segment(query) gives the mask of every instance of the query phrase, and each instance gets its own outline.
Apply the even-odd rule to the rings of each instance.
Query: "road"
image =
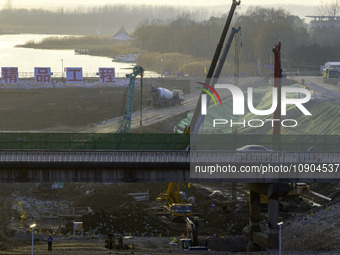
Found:
[[[334,85],[328,84],[323,82],[323,80],[322,76],[293,76],[287,78],[290,79],[294,80],[300,84],[302,84],[302,80],[304,80],[304,85],[311,90],[313,90],[319,94],[318,97],[321,96],[321,100],[326,100],[324,101],[333,100],[340,100],[340,85]]]

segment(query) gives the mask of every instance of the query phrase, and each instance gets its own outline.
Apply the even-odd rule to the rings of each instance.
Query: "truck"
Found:
[[[333,84],[337,84],[339,80],[339,70],[336,68],[323,68],[323,81],[326,83]]]
[[[175,89],[173,90],[169,90],[164,88],[158,87],[159,88],[151,87],[152,103],[153,106],[160,107],[166,107],[174,105],[178,105],[183,104],[184,100],[184,94],[182,90]]]

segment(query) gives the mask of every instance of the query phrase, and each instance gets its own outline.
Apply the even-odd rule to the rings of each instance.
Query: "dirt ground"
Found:
[[[53,244],[53,251],[47,251],[47,242],[35,241],[34,246],[34,254],[77,255],[99,255],[106,254],[129,255],[155,255],[168,254],[170,253],[182,255],[187,254],[197,255],[202,254],[222,254],[253,255],[258,254],[275,255],[279,253],[277,251],[273,252],[268,251],[262,252],[236,252],[230,253],[207,250],[184,250],[178,245],[170,245],[171,238],[147,237],[134,237],[133,239],[125,240],[125,244],[129,246],[133,245],[133,247],[125,250],[109,250],[104,247],[105,239],[85,239],[81,240],[77,239],[61,240],[56,240]],[[31,253],[32,248],[31,244],[21,246],[1,252],[2,255],[26,255]],[[307,252],[288,252],[283,249],[283,254],[288,255],[296,255],[309,254],[322,255],[339,254],[339,251],[318,251],[306,253]]]
[[[0,122],[0,131],[29,131],[74,132],[84,131],[84,127],[88,125],[105,121],[122,115],[124,96],[128,94],[126,87],[119,86],[115,87],[82,87],[23,89],[16,89],[0,88],[0,118],[5,121]],[[150,94],[151,86],[157,87],[162,86],[171,89],[175,88],[184,90],[184,94],[189,92],[189,80],[144,79],[143,84],[143,100],[141,100],[141,87],[136,84],[133,106],[134,111],[138,111],[142,107],[147,107],[151,98]]]
[[[35,236],[35,254],[153,254],[171,253],[185,254],[229,252],[238,252],[245,255],[248,241],[242,230],[248,223],[248,206],[247,199],[248,195],[242,183],[236,185],[237,192],[236,201],[231,200],[231,185],[224,183],[195,183],[189,188],[183,185],[182,189],[190,196],[195,196],[196,201],[194,210],[199,216],[199,239],[200,245],[206,245],[210,251],[184,251],[175,246],[168,246],[174,236],[186,236],[185,224],[172,222],[164,215],[155,214],[154,208],[161,206],[155,199],[160,192],[165,192],[168,183],[102,184],[76,183],[66,183],[63,189],[53,192],[47,190],[35,191],[34,184],[0,184],[0,200],[1,206],[0,223],[2,231],[0,235],[0,254],[29,254],[31,245],[31,234],[28,230],[28,225],[35,221],[38,225]],[[338,212],[340,204],[338,199],[339,191],[337,184],[314,185],[312,190],[331,196],[335,201],[327,203],[311,198],[304,200],[295,200],[285,202],[280,214],[280,220],[285,222],[282,238],[284,251],[298,252],[311,251],[321,251],[326,252],[339,250]],[[42,211],[46,211],[49,204],[53,207],[51,213],[58,211],[61,204],[67,204],[78,207],[89,207],[92,211],[80,216],[71,218],[67,221],[53,221],[34,216],[33,209],[39,206]],[[134,249],[119,251],[109,251],[104,248],[104,242],[108,233],[113,233],[115,237],[132,235],[132,239],[124,239],[124,243],[128,245],[133,244]],[[23,203],[24,210],[28,212],[28,219],[26,227],[18,228],[20,221],[20,210],[16,205],[19,199]],[[84,228],[83,237],[72,238],[73,221],[84,221]],[[144,192],[149,189],[150,201],[137,202],[127,193]],[[54,243],[54,249],[53,253],[47,253],[47,247],[46,240],[49,232],[53,233]],[[265,231],[266,212],[264,207],[261,218],[261,225]],[[311,201],[318,203],[321,207],[312,207]]]
[[[107,87],[72,87],[58,88],[18,89],[0,88],[0,117],[3,121],[0,124],[0,131],[27,131],[50,132],[94,132],[98,133],[109,132],[116,132],[126,103],[127,90],[125,86]],[[140,113],[139,109],[143,107],[143,132],[173,132],[174,127],[187,113],[195,108],[199,94],[190,94],[190,79],[163,79],[145,78],[143,81],[142,98],[141,95],[141,86],[136,83],[133,105],[132,128],[134,132],[139,131],[140,118]],[[151,91],[151,86],[183,90],[185,97],[184,105],[162,108],[158,108],[150,107]],[[238,81],[238,85],[246,87],[250,85],[254,87],[261,86],[267,82],[262,77],[245,77]]]

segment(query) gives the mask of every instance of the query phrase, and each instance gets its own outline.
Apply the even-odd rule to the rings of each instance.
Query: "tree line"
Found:
[[[235,47],[235,38],[228,58],[231,62],[235,57],[239,58],[241,62],[252,63],[260,63],[264,65],[269,65],[273,64],[273,58],[272,47],[280,41],[282,44],[282,62],[288,66],[292,66],[297,69],[300,66],[307,66],[317,71],[321,65],[328,61],[340,60],[340,53],[338,43],[340,36],[340,27],[334,27],[315,29],[311,32],[308,31],[308,25],[300,18],[282,9],[251,7],[244,13],[234,18],[233,26],[241,28],[237,42],[238,43]],[[168,23],[151,23],[141,24],[136,30],[133,35],[136,39],[136,47],[150,52],[169,53],[173,52],[192,55],[197,58],[211,59],[225,22],[226,17],[217,18],[213,17],[205,21],[197,22],[185,17],[181,17]],[[236,47],[239,47],[239,52],[235,51]]]
[[[177,7],[165,6],[155,6],[141,5],[137,6],[129,5],[106,5],[101,7],[97,7],[68,9],[61,7],[54,10],[36,9],[4,9],[0,10],[0,34],[10,32],[17,33],[22,32],[39,33],[62,34],[97,34],[99,33],[108,35],[116,33],[122,25],[130,32],[134,31],[137,24],[146,20],[157,21],[162,21],[175,18],[173,14],[194,17],[196,20],[203,19],[208,15],[206,11],[201,9],[195,9],[189,10]]]
[[[113,57],[119,54],[135,53],[142,52],[137,63],[148,69],[156,71],[167,70],[172,74],[181,73],[188,73],[203,74],[204,69],[208,68],[226,19],[226,14],[222,17],[211,17],[207,19],[198,18],[183,11],[178,13],[176,18],[166,19],[167,15],[173,17],[176,10],[171,7],[144,9],[140,6],[139,11],[143,11],[145,15],[149,15],[148,19],[142,20],[131,35],[135,40],[127,44],[114,44],[109,36],[68,37],[60,39],[54,38],[43,41],[38,47],[47,48],[89,48],[90,54]],[[302,68],[318,71],[320,66],[328,61],[338,61],[340,57],[340,47],[337,43],[340,39],[340,26],[317,27],[312,30],[308,30],[308,25],[300,18],[291,14],[283,9],[251,7],[245,12],[234,16],[232,26],[242,28],[235,38],[228,56],[228,74],[236,73],[229,68],[234,65],[235,70],[240,66],[249,70],[253,73],[257,72],[257,63],[261,64],[263,70],[273,64],[273,58],[272,47],[280,41],[282,45],[282,62],[284,68],[290,67],[291,69]],[[100,24],[111,24],[113,18],[124,20],[136,14],[135,9],[122,6],[120,10],[117,6],[113,8],[94,8],[87,10],[64,11],[60,9],[52,15],[50,11],[36,10],[24,10],[21,17],[30,16],[35,17],[36,21],[32,18],[30,22],[36,26],[42,22],[37,16],[42,15],[48,16],[46,23],[47,28],[50,24],[58,25],[52,19],[62,19],[63,27],[72,20],[76,20],[74,28],[81,26],[89,30],[90,24],[94,24],[100,20],[107,20]],[[8,24],[23,22],[24,18],[11,22],[7,20]],[[31,41],[26,47],[37,47]],[[158,15],[163,16],[162,20],[152,18]],[[4,17],[0,14],[0,24]],[[12,11],[3,9],[3,13]],[[19,10],[13,10],[17,16]],[[90,19],[91,15],[98,18]],[[163,59],[162,66],[159,62]],[[113,17],[115,13],[119,17]],[[122,24],[116,21],[115,24]],[[122,15],[127,15],[123,19]],[[15,20],[14,16],[10,19]]]

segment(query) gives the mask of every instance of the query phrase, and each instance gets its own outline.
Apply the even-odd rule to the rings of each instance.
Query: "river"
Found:
[[[115,67],[116,73],[116,77],[125,77],[126,73],[131,73],[133,67],[136,63],[130,63],[112,62],[112,59],[107,57],[100,57],[85,55],[76,55],[73,50],[48,50],[42,49],[20,48],[14,46],[22,44],[30,40],[37,42],[47,37],[55,36],[62,37],[62,35],[40,34],[11,34],[9,35],[0,35],[0,67],[18,67],[19,77],[33,77],[34,73],[34,67],[51,67],[51,71],[53,72],[53,77],[61,77],[62,70],[66,67],[82,67],[83,71],[84,77],[97,77],[96,73],[98,72],[99,67]],[[157,74],[153,72],[146,72],[145,77],[157,76]]]

